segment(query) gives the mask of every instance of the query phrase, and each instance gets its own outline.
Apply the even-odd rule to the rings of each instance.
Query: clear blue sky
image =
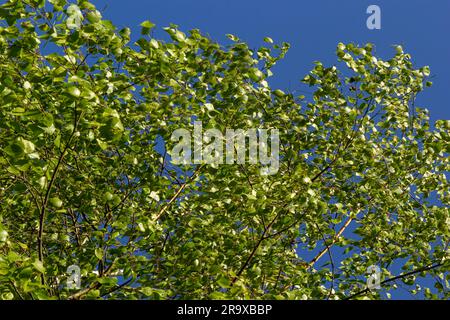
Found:
[[[371,42],[376,45],[376,54],[384,58],[390,58],[395,52],[392,45],[400,43],[411,56],[417,66],[430,65],[433,85],[420,96],[416,105],[430,109],[432,120],[443,119],[450,119],[450,105],[448,96],[450,92],[450,0],[385,0],[381,1],[351,0],[282,1],[256,0],[230,0],[222,1],[200,0],[179,0],[155,1],[133,0],[121,1],[91,0],[103,14],[105,18],[111,20],[118,27],[129,26],[137,37],[140,30],[139,23],[148,19],[157,25],[155,37],[165,37],[162,28],[172,23],[177,24],[183,32],[196,27],[218,42],[227,42],[226,33],[234,34],[254,47],[260,46],[264,37],[269,36],[279,43],[285,41],[291,43],[291,48],[286,57],[273,70],[275,74],[270,80],[271,86],[289,91],[306,89],[299,81],[313,67],[313,61],[319,60],[326,64],[331,65],[336,63],[335,49],[338,42],[352,42],[360,44]],[[366,26],[367,6],[375,4],[381,7],[381,30],[369,30]],[[409,298],[405,291],[400,290],[392,296],[398,298]]]

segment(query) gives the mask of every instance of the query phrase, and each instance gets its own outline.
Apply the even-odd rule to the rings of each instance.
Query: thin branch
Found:
[[[72,295],[67,298],[70,300],[78,300],[91,291],[95,289],[97,289],[102,285],[98,282],[95,282],[90,286],[80,291],[79,291]]]
[[[196,177],[200,170],[204,165],[201,165],[196,169],[194,173],[186,182],[182,184],[174,195],[164,207],[162,208],[154,219],[154,221],[157,221],[168,209],[172,204],[178,197],[183,190],[184,190],[188,183],[192,182],[192,180]]]
[[[55,168],[53,171],[52,176],[49,182],[40,212],[39,220],[38,243],[38,257],[39,261],[43,263],[43,240],[44,222],[46,211],[47,204],[50,196],[52,187],[55,182],[56,178],[58,172],[64,157],[77,130],[78,123],[82,116],[80,113],[80,117],[76,120],[76,109],[75,111],[75,126],[68,141],[65,146],[64,150],[61,153],[59,157]],[[41,283],[45,285],[45,279],[43,273],[41,276]]]
[[[9,281],[14,290],[20,299],[20,300],[24,300],[23,296],[21,294],[12,280]]]
[[[339,239],[342,234],[347,228],[353,220],[351,216],[340,229],[336,235],[333,238],[330,244],[326,245],[326,247],[317,254],[308,264],[308,268],[309,268],[313,267],[316,262],[326,253],[327,253],[330,249]]]
[[[69,300],[77,300],[81,299],[84,295],[88,294],[92,290],[100,288],[103,285],[99,282],[94,281],[91,285],[86,288],[79,291],[73,294],[68,297]],[[103,277],[108,276],[111,271],[112,271],[113,267],[115,261],[114,260],[103,274]]]
[[[120,285],[117,286],[109,290],[101,296],[102,298],[122,288],[130,283],[133,279],[133,277],[131,278]]]
[[[419,273],[437,268],[442,266],[446,263],[441,263],[436,264],[424,267],[419,268],[415,270],[399,275],[385,280],[380,283],[381,285],[395,281],[406,277],[414,274]],[[350,296],[345,298],[344,300],[349,300],[365,293],[369,292],[371,290],[368,288],[365,289],[360,291]]]
[[[232,285],[234,284],[248,266],[255,255],[257,250],[261,244],[263,240],[267,239],[266,236],[267,233],[271,228],[280,214],[281,211],[279,211],[272,220],[266,228],[265,228],[263,233],[244,263],[241,267],[236,275],[232,280]]]

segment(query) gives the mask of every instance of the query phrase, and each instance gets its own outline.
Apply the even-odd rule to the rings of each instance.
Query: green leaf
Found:
[[[76,87],[71,86],[73,87],[69,87],[68,92],[71,96],[78,98],[81,94],[81,91]]]
[[[63,203],[58,197],[54,197],[49,199],[49,202],[53,207],[58,208],[62,207]]]
[[[229,288],[231,284],[230,280],[223,276],[222,276],[218,278],[217,282],[220,287],[225,288]]]
[[[209,111],[213,111],[214,109],[214,108],[213,104],[209,103],[205,103],[204,105],[207,110]]]
[[[46,272],[44,271],[46,271],[44,266],[43,265],[42,261],[36,260],[33,263],[33,265],[37,271],[38,271],[43,274]]]
[[[98,144],[101,148],[102,150],[106,150],[108,148],[108,144],[105,142],[99,139],[96,139],[96,140]]]
[[[254,81],[257,82],[263,79],[264,75],[259,69],[253,68],[252,68],[249,73],[250,78]]]
[[[102,17],[99,11],[95,10],[95,11],[88,12],[86,15],[87,20],[91,23],[96,23],[100,21]]]
[[[22,138],[18,138],[17,140],[22,149],[24,153],[29,154],[34,152],[35,150],[35,145],[30,141],[26,140]]]
[[[146,35],[150,33],[151,29],[152,29],[156,26],[153,23],[147,20],[140,24],[142,28],[141,29],[141,33],[144,35]]]
[[[100,260],[104,259],[103,258],[103,249],[99,248],[96,248],[95,251],[95,256]]]
[[[6,241],[8,237],[8,232],[5,230],[0,230],[0,242],[6,242]]]
[[[273,93],[274,95],[280,98],[284,97],[285,93],[281,90],[277,89],[278,90],[274,90]]]

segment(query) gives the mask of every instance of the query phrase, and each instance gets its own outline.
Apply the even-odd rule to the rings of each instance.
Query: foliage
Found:
[[[154,25],[150,21],[142,22],[141,37],[132,45],[130,28],[118,29],[89,2],[81,0],[71,5],[64,0],[11,0],[0,6],[0,296],[4,299],[94,299],[101,298],[132,299],[200,298],[265,299],[342,299],[357,294],[354,298],[381,298],[380,291],[365,289],[366,269],[372,264],[382,268],[385,292],[402,282],[411,286],[418,276],[436,277],[428,288],[409,286],[413,293],[424,291],[427,298],[448,298],[448,257],[450,193],[446,174],[449,170],[450,122],[442,120],[430,125],[427,109],[414,106],[415,96],[427,86],[428,67],[415,69],[410,56],[399,47],[391,60],[376,59],[371,45],[338,44],[337,55],[345,72],[318,62],[303,81],[315,91],[308,98],[269,88],[270,69],[288,52],[288,44],[276,45],[267,37],[265,46],[255,50],[232,34],[229,45],[221,46],[194,29],[186,34],[173,25],[164,29],[171,39],[163,41],[151,36]],[[172,149],[171,133],[178,128],[192,129],[193,118],[203,121],[204,128],[276,128],[280,130],[280,170],[276,175],[260,176],[259,165],[172,165],[166,151]],[[81,267],[82,289],[66,289],[67,269],[73,263]],[[392,271],[400,262],[404,276]]]

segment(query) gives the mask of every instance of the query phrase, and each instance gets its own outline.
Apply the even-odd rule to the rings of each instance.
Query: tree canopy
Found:
[[[308,299],[382,298],[398,285],[427,298],[448,298],[449,282],[450,190],[447,177],[450,166],[450,121],[430,122],[428,110],[415,105],[416,96],[429,85],[429,67],[415,67],[410,56],[398,45],[388,60],[376,57],[373,45],[338,44],[336,66],[326,66],[317,61],[301,85],[312,93],[301,96],[270,87],[271,68],[284,57],[289,47],[288,43],[276,44],[268,37],[263,47],[254,49],[232,34],[227,45],[220,45],[194,28],[185,34],[175,24],[164,29],[169,36],[164,40],[153,37],[154,23],[143,21],[139,40],[131,42],[131,29],[114,27],[88,0],[70,4],[65,0],[9,0],[0,6],[0,298],[7,299]],[[172,164],[170,156],[172,132],[180,128],[192,130],[194,120],[202,121],[204,128],[277,129],[280,135],[279,170],[275,175],[260,175],[260,164]],[[367,269],[374,265],[381,269],[381,290],[366,289]],[[81,288],[70,289],[66,285],[68,266],[78,265],[81,272]],[[416,278],[427,277],[426,285],[419,285]]]

